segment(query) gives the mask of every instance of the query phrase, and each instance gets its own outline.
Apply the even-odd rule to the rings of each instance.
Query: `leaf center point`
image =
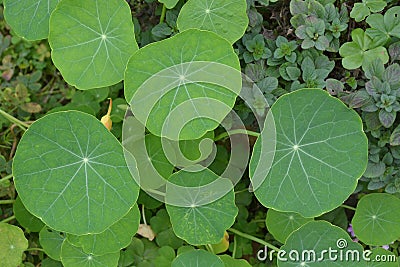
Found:
[[[86,163],[90,160],[89,159],[85,157],[84,159],[83,157],[83,162]]]
[[[104,33],[103,35],[102,33],[101,38],[103,40],[107,39],[107,37]]]
[[[298,150],[299,148],[300,147],[296,144],[297,145],[293,145],[293,150]]]
[[[209,14],[211,10],[210,9],[206,9],[205,11],[208,15]]]

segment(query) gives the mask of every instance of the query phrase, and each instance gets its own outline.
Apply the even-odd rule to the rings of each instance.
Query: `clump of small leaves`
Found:
[[[272,55],[271,50],[268,49],[265,44],[265,40],[262,34],[256,34],[252,39],[246,40],[244,44],[247,50],[243,53],[243,57],[246,63],[251,63],[249,62],[257,61],[262,59],[266,59]]]
[[[370,96],[371,101],[362,107],[363,110],[369,112],[377,112],[381,124],[386,128],[388,128],[392,126],[396,118],[397,112],[400,111],[400,66],[396,63],[392,64],[385,68],[381,60],[377,59],[367,65],[366,64],[365,75],[369,80],[365,85],[365,90]]]
[[[347,23],[349,21],[347,9],[343,6],[340,10],[331,3],[326,1],[308,0],[292,0],[290,4],[290,11],[293,16],[290,20],[291,24],[296,30],[295,32],[297,37],[303,41],[301,46],[304,50],[313,47],[319,50],[324,51],[337,52],[340,46],[339,41],[340,36],[348,27]]]
[[[283,58],[287,61],[293,63],[297,60],[297,56],[295,52],[297,48],[297,45],[295,41],[291,41],[289,42],[286,38],[282,36],[278,36],[276,40],[276,44],[277,48],[274,52],[273,56],[277,59],[281,59]]]

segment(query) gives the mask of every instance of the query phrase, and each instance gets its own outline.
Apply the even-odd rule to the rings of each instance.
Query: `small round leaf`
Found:
[[[285,245],[280,248],[282,251],[278,260],[278,267],[308,266],[312,267],[316,266],[320,267],[329,266],[364,267],[363,256],[363,248],[360,244],[353,242],[349,236],[344,230],[325,221],[312,221],[307,223],[291,234],[286,240]]]
[[[340,100],[331,96],[325,91],[318,89],[301,89],[281,97],[275,102],[271,109],[275,122],[276,140],[268,139],[271,128],[265,127],[261,134],[261,140],[267,144],[265,149],[271,149],[267,143],[276,143],[276,147],[272,165],[266,176],[264,171],[257,175],[257,163],[268,160],[267,158],[258,160],[259,154],[264,148],[260,147],[263,142],[257,142],[254,149],[255,153],[252,157],[250,165],[251,179],[263,181],[255,190],[255,196],[265,206],[279,211],[290,212],[295,212],[305,217],[315,217],[333,209],[343,203],[354,190],[358,180],[365,171],[368,158],[368,146],[367,139],[363,131],[361,119],[355,111],[346,107]]]
[[[166,204],[166,208],[171,220],[171,224],[176,235],[193,245],[210,244],[214,244],[219,243],[224,236],[225,230],[232,226],[237,215],[238,209],[235,204],[233,188],[225,195],[217,200],[205,205],[201,204],[204,199],[208,197],[203,190],[199,190],[197,194],[190,190],[186,195],[180,190],[182,194],[179,196],[174,195],[173,187],[167,186],[167,202],[169,194],[180,198],[184,206],[179,207]],[[183,170],[173,174],[169,179],[170,182],[180,186],[202,188],[200,187],[207,184],[217,179],[222,180],[226,187],[232,187],[231,181],[225,178],[221,178],[208,169],[197,172],[191,172]],[[206,193],[212,194],[210,191]],[[214,189],[218,190],[219,187]]]
[[[185,3],[180,12],[177,21],[177,25],[180,31],[183,31],[191,28],[195,28],[212,31],[225,38],[232,44],[243,36],[249,23],[248,17],[246,11],[247,5],[245,0],[221,0],[217,1],[199,0],[190,0]]]
[[[100,234],[93,234],[78,236],[77,241],[82,248],[84,252],[89,253],[96,255],[102,255],[119,251],[123,248],[127,247],[131,242],[133,236],[138,229],[140,220],[140,213],[137,205],[135,205],[127,215]],[[70,237],[68,234],[68,240]]]
[[[199,266],[225,267],[223,266],[225,266],[221,259],[219,257],[204,250],[196,250],[188,252],[187,252],[180,254],[177,258],[176,257],[172,263],[171,267],[178,267]]]
[[[400,199],[392,195],[384,193],[375,193],[366,195],[358,202],[356,211],[352,221],[352,226],[357,237],[365,244],[377,246],[386,245],[394,241],[400,237]]]
[[[24,251],[28,248],[28,241],[25,237],[23,231],[19,227],[5,223],[0,223],[0,257],[1,261],[0,262],[1,266],[8,267],[15,266],[19,266],[22,260],[22,255]]]
[[[69,0],[62,0],[51,15],[50,22],[49,43],[52,49],[52,59],[55,65],[60,71],[66,81],[80,89],[90,89],[99,87],[103,87],[115,84],[122,80],[125,68],[129,58],[138,48],[135,38],[131,12],[129,5],[123,0],[99,0],[91,1]]]
[[[282,243],[285,243],[286,238],[294,231],[300,227],[308,222],[313,220],[313,218],[305,218],[297,213],[289,212],[282,212],[276,211],[270,208],[267,213],[266,222],[267,227],[269,232],[273,235],[275,239]]]
[[[58,231],[79,235],[102,232],[124,216],[131,209],[138,197],[139,188],[131,175],[124,158],[123,148],[116,138],[93,116],[78,111],[57,112],[43,117],[32,124],[23,136],[19,144],[13,163],[13,169],[15,185],[21,199],[28,211],[43,221],[51,228]]]
[[[98,256],[94,255],[90,253],[86,253],[79,247],[77,247],[69,243],[67,239],[65,239],[62,245],[61,254],[61,261],[64,267],[78,267],[76,266],[84,267],[106,267],[117,266],[120,256],[120,252],[111,253]]]

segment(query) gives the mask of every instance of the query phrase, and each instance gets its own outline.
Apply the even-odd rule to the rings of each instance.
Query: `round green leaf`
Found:
[[[282,212],[276,211],[270,208],[267,213],[266,222],[267,227],[269,232],[273,235],[275,239],[282,243],[285,243],[286,238],[294,231],[300,227],[308,222],[313,220],[313,218],[305,218],[297,213],[289,212]]]
[[[241,76],[238,58],[230,44],[223,38],[211,32],[191,29],[164,40],[148,45],[136,52],[129,61],[125,75],[125,96],[136,118],[147,127],[150,132],[158,136],[164,136],[172,140],[191,140],[199,138],[209,131],[214,130],[230,111],[241,89]]]
[[[131,209],[138,197],[139,189],[126,164],[122,146],[114,136],[93,116],[76,111],[54,113],[43,117],[32,124],[23,136],[19,144],[13,163],[13,170],[15,185],[21,199],[29,212],[39,218],[51,228],[63,232],[79,235],[91,233],[100,233],[120,219]],[[134,168],[134,158],[130,161]]]
[[[167,184],[167,203],[177,203],[176,201],[172,202],[168,201],[169,197],[180,198],[183,205],[179,207],[166,204],[166,208],[171,220],[172,227],[176,235],[193,245],[210,244],[214,244],[219,243],[224,236],[224,232],[233,224],[238,213],[238,209],[235,204],[234,193],[232,186],[231,181],[225,178],[221,178],[208,169],[203,169],[202,171],[196,172],[192,172],[181,170],[173,174],[169,179],[169,181],[179,186],[191,187],[192,190],[194,187],[199,188],[197,194],[192,191],[187,190],[187,195],[179,189],[179,197],[174,191],[175,187],[170,187],[170,184]],[[221,186],[227,188],[232,188],[227,194],[215,201],[204,205],[202,202],[214,193],[212,192],[205,192],[205,190],[201,190],[201,186],[208,184],[216,180],[221,180],[222,184],[216,185],[213,189],[218,191]]]
[[[120,255],[120,251],[99,256],[94,255],[90,253],[86,253],[79,247],[74,246],[65,239],[62,245],[61,252],[61,261],[64,267],[78,267],[76,266],[83,267],[106,267],[117,266]]]
[[[186,252],[179,255],[175,259],[172,263],[171,267],[178,267],[199,266],[225,267],[223,266],[225,266],[221,259],[219,257],[204,250],[193,250],[195,251]]]
[[[44,39],[48,37],[49,31],[49,20],[51,12],[55,9],[57,4],[61,0],[50,0],[46,1],[40,0],[33,0],[27,1],[22,0],[18,1],[14,0],[3,0],[4,8],[4,16],[7,22],[15,32],[15,33],[24,38],[31,41],[35,40]]]
[[[227,267],[251,267],[251,266],[246,260],[242,259],[235,259],[228,255],[220,255],[219,258],[224,262],[224,266]]]
[[[22,259],[23,252],[28,248],[28,241],[25,237],[23,231],[19,227],[15,226],[5,223],[0,223],[0,257],[1,261],[0,262],[1,266],[8,267],[12,267],[17,266],[21,263]]]
[[[140,218],[140,213],[137,205],[135,205],[127,215],[100,234],[91,234],[87,235],[77,236],[79,244],[82,248],[84,252],[89,253],[96,255],[102,255],[119,251],[123,248],[127,247],[131,242],[133,236],[137,231],[139,226]],[[68,240],[70,239],[70,235],[68,235]],[[74,241],[70,243],[75,244]]]
[[[61,247],[65,239],[65,234],[55,231],[47,227],[44,227],[39,233],[39,240],[40,244],[45,251],[48,256],[53,259],[59,261],[62,259],[60,257],[61,253]]]
[[[392,195],[384,193],[372,193],[374,194],[369,194],[363,197],[358,203],[356,211],[352,221],[352,226],[357,237],[365,244],[379,246],[388,244],[394,241],[400,237],[400,199]]]
[[[60,261],[56,261],[50,258],[45,258],[41,263],[40,267],[63,267],[61,262]]]
[[[310,267],[319,266],[323,267],[332,266],[342,266],[351,267],[355,266],[360,267],[365,266],[365,262],[363,262],[363,247],[359,244],[353,241],[344,230],[325,221],[312,221],[307,223],[291,234],[287,239],[285,245],[281,247],[280,258],[278,258],[278,267],[308,266]]]
[[[263,148],[260,141],[256,143],[250,165],[251,180],[262,181],[259,187],[255,187],[255,196],[265,206],[279,211],[290,212],[295,212],[305,217],[314,217],[331,210],[343,203],[354,190],[358,180],[366,169],[368,152],[367,147],[367,139],[362,129],[362,121],[355,111],[348,108],[338,99],[330,96],[327,92],[319,89],[302,89],[280,97],[271,108],[275,123],[276,133],[276,140],[268,139],[270,128],[265,126],[260,137],[266,144],[266,149],[271,150],[268,143],[276,143],[275,154],[271,168],[265,177],[265,171],[257,172],[258,157]],[[260,163],[269,160],[268,158],[261,158]]]
[[[183,31],[191,28],[195,28],[212,31],[225,38],[232,44],[242,37],[246,30],[249,22],[246,11],[247,5],[245,0],[221,0],[217,1],[199,0],[190,0],[185,3],[180,12],[177,21],[178,30]]]
[[[16,218],[19,224],[25,228],[32,232],[38,232],[44,227],[44,223],[39,219],[27,211],[25,207],[19,197],[17,197],[17,198],[13,205],[13,211]]]
[[[365,267],[398,267],[398,261],[399,261],[398,257],[391,252],[387,250],[380,247],[379,247],[372,249],[371,253],[368,257],[370,260],[366,263]]]
[[[50,21],[49,43],[52,49],[52,59],[55,65],[60,71],[66,81],[80,89],[88,89],[107,86],[114,84],[122,80],[124,71],[129,58],[138,48],[135,38],[130,6],[123,0],[99,0],[91,1],[69,0],[63,0],[51,14]]]

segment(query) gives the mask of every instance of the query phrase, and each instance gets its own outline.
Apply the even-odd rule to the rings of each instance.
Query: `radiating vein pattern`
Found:
[[[52,228],[59,231],[76,234],[100,233],[127,213],[136,200],[138,193],[138,187],[131,175],[125,162],[121,145],[95,117],[80,112],[71,111],[51,114],[35,122],[25,134],[19,145],[19,149],[25,153],[17,153],[14,162],[15,174],[15,183],[21,199],[28,210],[41,219]]]
[[[180,31],[183,31],[191,28],[195,28],[212,31],[225,38],[232,43],[238,40],[244,33],[248,24],[248,18],[245,11],[246,9],[246,0],[189,0],[181,9],[177,22],[178,27]]]
[[[214,105],[210,100],[219,101],[224,106],[233,107],[236,98],[240,92],[241,86],[241,79],[239,63],[237,56],[228,42],[214,33],[192,29],[176,35],[168,39],[146,46],[133,55],[128,63],[125,75],[125,96],[136,118],[147,127],[150,132],[158,136],[167,136],[161,134],[164,123],[170,114],[177,108],[181,108],[186,105],[193,118],[184,125],[177,125],[177,121],[184,120],[185,111],[176,112],[178,118],[175,120],[171,119],[168,123],[171,128],[182,128],[181,139],[197,139],[217,126],[230,111],[221,110],[221,104]],[[217,116],[214,120],[206,117],[203,113],[205,107]],[[195,103],[200,99],[204,100],[202,104]]]
[[[52,58],[55,64],[60,70],[64,78],[71,84],[81,89],[87,89],[106,86],[114,84],[122,80],[124,71],[129,58],[138,48],[134,34],[133,25],[129,6],[124,0],[99,0],[89,1],[65,0],[57,6],[50,19],[50,27],[49,42],[52,49]],[[65,27],[58,27],[61,23]]]
[[[275,118],[276,130],[276,148],[274,160],[271,169],[262,185],[255,191],[256,195],[264,205],[283,211],[291,211],[299,213],[306,217],[312,217],[330,210],[339,205],[351,194],[356,185],[358,179],[365,170],[367,157],[367,141],[362,129],[361,121],[357,114],[343,105],[340,101],[330,96],[324,91],[317,89],[303,89],[282,97],[275,103],[271,110]]]
[[[175,194],[171,197],[180,197],[182,202],[190,204],[178,207],[166,204],[166,207],[169,214],[174,231],[178,237],[182,238],[192,245],[196,245],[208,243],[214,244],[219,242],[222,238],[225,230],[229,228],[233,223],[238,211],[235,205],[233,188],[227,194],[215,201],[204,205],[204,199],[210,196],[203,190],[195,190],[195,187],[203,186],[210,183],[219,177],[208,169],[193,173],[182,170],[172,175],[169,180],[174,183],[181,186],[186,186],[187,193],[182,191],[177,195],[177,191],[167,185],[167,202],[170,195]],[[231,186],[231,182],[226,179],[227,183],[225,186]]]
[[[51,12],[55,9],[57,4],[61,0],[29,0],[31,1],[23,0],[5,0],[4,3],[5,8],[4,13],[7,22],[18,35],[27,39],[28,40],[35,40],[44,39],[48,37],[49,29],[49,20]]]

